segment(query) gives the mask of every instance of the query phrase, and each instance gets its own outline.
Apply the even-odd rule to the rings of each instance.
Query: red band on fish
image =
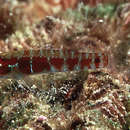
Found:
[[[50,58],[50,63],[56,70],[61,71],[62,71],[62,67],[64,64],[64,59],[62,58]]]
[[[48,71],[46,72],[50,71],[50,66],[46,57],[33,57],[32,60],[32,69],[34,73],[39,73],[45,70],[46,71]]]
[[[31,74],[30,60],[30,57],[23,57],[19,59],[18,62],[18,67],[20,72],[27,74]]]
[[[74,70],[74,68],[77,64],[78,66],[78,60],[79,62],[78,58],[75,58],[71,59],[73,58],[68,58],[66,61],[67,66],[70,71]]]
[[[0,69],[0,75],[5,75],[11,72],[11,68],[10,68],[7,66],[1,66]]]
[[[100,60],[100,56],[97,54],[95,54],[95,64],[96,68],[100,68],[99,67],[101,61]]]
[[[9,59],[6,59],[0,58],[0,64],[3,66],[13,65],[17,63],[17,58],[13,58],[13,57]]]
[[[86,66],[88,69],[92,69],[91,68],[90,64],[92,63],[92,54],[90,53],[89,52],[88,57],[86,57],[86,54],[83,54],[83,55],[80,65],[81,63],[81,70],[84,70]]]

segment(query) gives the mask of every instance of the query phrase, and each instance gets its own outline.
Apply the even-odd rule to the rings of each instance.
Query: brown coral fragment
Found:
[[[1,39],[5,40],[7,37],[13,33],[14,33],[15,29],[15,17],[13,13],[14,12],[9,11],[9,9],[5,7],[1,8],[0,9],[0,39]]]
[[[52,83],[51,88],[51,89],[46,93],[48,98],[47,97],[47,102],[51,104],[57,104],[55,103],[59,102],[64,105],[64,106],[66,110],[70,110],[71,108],[71,103],[78,98],[83,87],[83,82],[81,80],[77,79],[71,79],[73,80],[69,80],[61,81],[56,89],[55,87],[54,89],[54,85]]]
[[[124,106],[123,101],[120,97],[120,94],[123,92],[119,90],[119,86],[115,85],[112,80],[107,74],[103,75],[102,74],[98,75],[95,73],[91,73],[88,78],[87,83],[85,87],[85,90],[87,98],[92,104],[89,107],[89,109],[100,109],[103,114],[107,117],[113,120],[114,121],[119,121],[122,126],[126,124],[125,118],[126,114],[126,110]]]

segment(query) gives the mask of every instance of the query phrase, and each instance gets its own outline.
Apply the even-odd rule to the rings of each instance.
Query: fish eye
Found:
[[[98,56],[95,60],[95,63],[99,63],[100,62],[100,58]]]

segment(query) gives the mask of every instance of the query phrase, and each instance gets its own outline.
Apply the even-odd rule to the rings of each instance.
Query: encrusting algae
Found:
[[[42,48],[50,50],[72,50],[75,52],[79,52],[78,54],[83,52],[107,54],[109,57],[109,64],[104,68],[100,68],[93,70],[89,69],[85,71],[74,71],[54,73],[48,73],[33,75],[21,76],[21,73],[17,72],[16,78],[12,77],[0,79],[0,130],[49,130],[93,130],[97,129],[106,130],[126,130],[130,129],[130,69],[130,25],[130,4],[126,1],[101,1],[85,0],[81,1],[71,0],[59,0],[58,2],[49,0],[40,0],[36,1],[30,0],[18,0],[10,1],[12,0],[2,1],[0,3],[0,55],[5,54],[5,53],[11,55],[11,52],[16,52],[23,51],[30,52],[30,50],[38,50]],[[2,65],[7,63],[3,58]],[[34,54],[39,55],[39,52]],[[21,78],[17,78],[18,75]],[[26,54],[26,56],[31,54]]]

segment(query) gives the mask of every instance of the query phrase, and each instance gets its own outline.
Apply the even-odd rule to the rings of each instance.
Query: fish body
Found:
[[[2,78],[14,73],[27,75],[32,74],[44,73],[53,72],[58,72],[77,71],[85,71],[89,69],[94,69],[106,67],[108,64],[108,55],[104,53],[83,53],[75,51],[69,50],[56,50],[50,49],[52,50],[46,49],[40,49],[38,50],[28,50],[16,51],[8,53],[1,53],[0,56],[0,77]]]

